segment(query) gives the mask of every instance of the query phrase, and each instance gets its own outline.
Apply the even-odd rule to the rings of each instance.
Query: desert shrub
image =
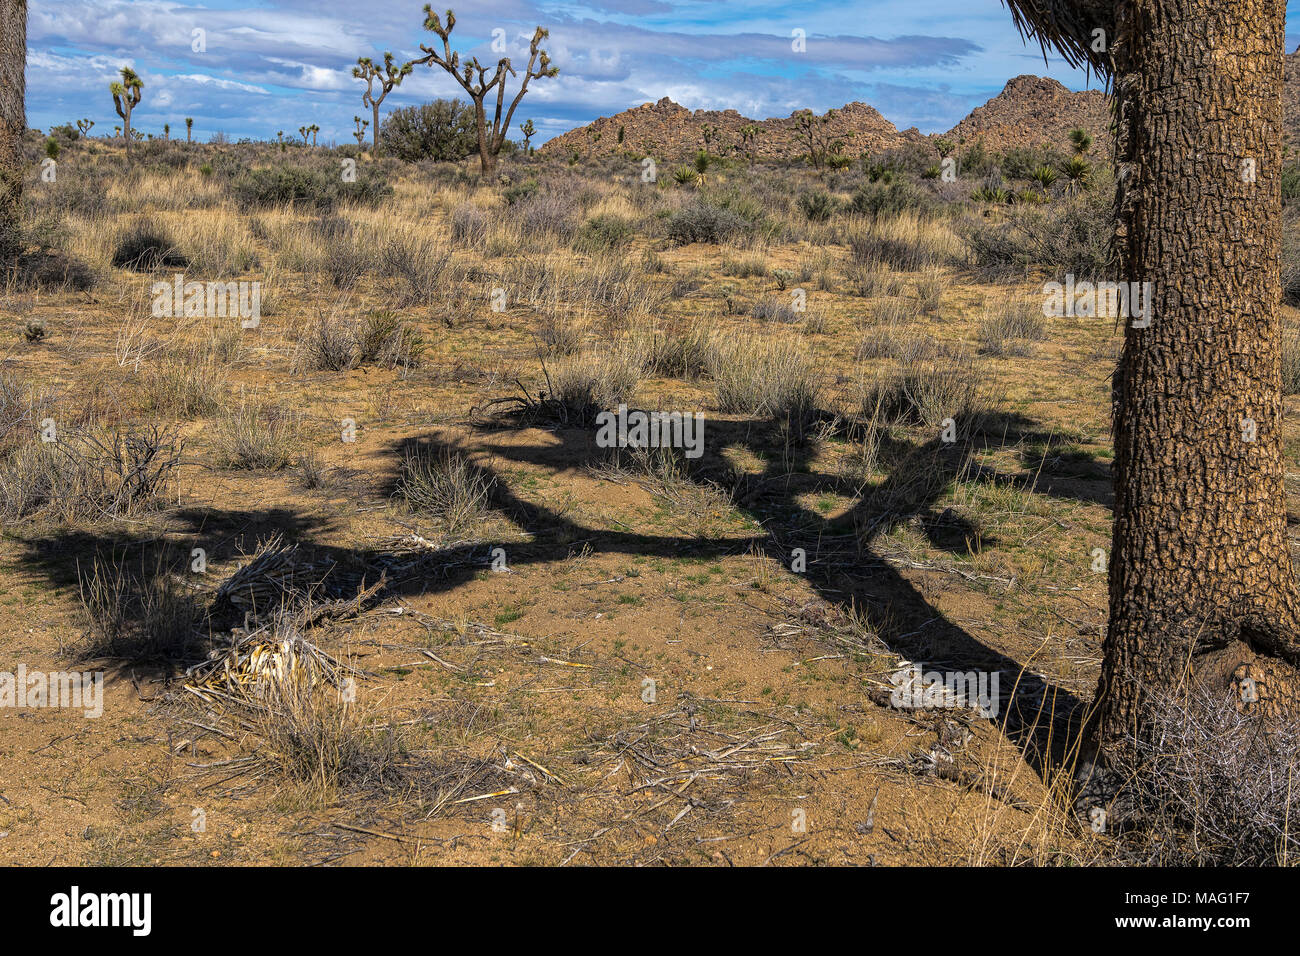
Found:
[[[352,368],[356,362],[356,338],[354,328],[344,320],[331,316],[320,316],[303,342],[306,356],[306,368],[313,371],[344,371]]]
[[[790,302],[780,298],[764,298],[755,303],[751,309],[751,314],[760,321],[767,322],[777,322],[790,324],[798,322],[801,317]]]
[[[667,293],[655,283],[649,282],[634,261],[610,257],[602,257],[585,266],[581,274],[572,280],[569,286],[570,301],[584,301],[602,310],[610,320],[621,323],[630,323],[651,313],[665,300]]]
[[[402,282],[403,292],[398,305],[429,305],[445,290],[445,278],[453,261],[452,253],[433,239],[420,236],[394,236],[385,243],[378,255],[377,268],[382,275],[395,277]]]
[[[833,197],[823,190],[804,192],[798,199],[799,208],[809,222],[823,222],[829,219],[834,213],[836,209],[836,203]]]
[[[1077,280],[1097,281],[1106,278],[1109,261],[1109,245],[1112,232],[1111,202],[1102,196],[1105,190],[1098,189],[1046,206],[1017,206],[1001,220],[968,222],[963,231],[977,273],[988,279],[1004,280],[1022,278],[1036,269],[1045,269],[1054,275],[1073,274]]]
[[[227,380],[227,374],[217,363],[214,356],[202,357],[196,352],[171,351],[163,355],[159,362],[148,367],[142,377],[147,405],[152,410],[181,419],[187,419],[208,414],[217,408]]]
[[[943,294],[947,287],[947,281],[942,272],[935,270],[928,270],[920,275],[916,281],[916,285],[918,308],[922,314],[931,315],[938,313],[941,304]]]
[[[673,241],[682,245],[698,242],[719,243],[748,231],[751,224],[736,212],[701,202],[681,209],[669,217],[667,224],[667,235]]]
[[[1037,147],[1031,146],[1011,147],[1002,156],[1000,167],[1004,175],[1009,179],[1025,180],[1034,178],[1038,171],[1044,168],[1054,169],[1064,161],[1065,157],[1051,145],[1045,144]]]
[[[392,110],[383,120],[380,129],[380,146],[384,153],[408,162],[424,160],[443,161],[455,161],[463,159],[478,149],[475,115],[472,108],[458,100],[437,99],[429,103]]]
[[[924,354],[908,362],[900,369],[863,384],[860,399],[860,406],[867,414],[883,414],[890,423],[906,425],[923,425],[931,429],[938,429],[945,419],[952,418],[963,428],[982,412],[979,393],[981,379],[971,356],[961,352],[954,352],[940,357]]]
[[[128,226],[115,243],[111,259],[113,266],[143,272],[150,272],[162,268],[182,268],[188,264],[186,257],[180,253],[171,237],[158,224],[141,219]]]
[[[884,218],[896,216],[906,211],[929,213],[934,205],[931,199],[906,180],[896,180],[885,184],[864,184],[855,191],[849,203],[849,208],[854,213],[872,218]]]
[[[581,209],[571,196],[548,192],[520,202],[511,209],[511,214],[526,235],[550,235],[558,241],[569,242],[577,233],[576,221]]]
[[[619,249],[630,242],[634,234],[633,224],[623,217],[612,214],[602,214],[587,220],[575,238],[574,245],[578,250],[590,253],[602,252]]]
[[[927,335],[886,325],[866,330],[856,350],[856,357],[861,360],[888,358],[907,364],[912,363],[922,358],[935,355],[938,350],[936,341]]]
[[[35,436],[41,420],[48,417],[53,406],[53,395],[48,389],[38,387],[9,374],[0,374],[0,460],[19,446]]]
[[[649,335],[646,369],[654,374],[677,378],[692,379],[701,377],[708,371],[710,359],[717,342],[717,335],[713,330],[693,323],[685,329],[677,331],[657,330]]]
[[[849,248],[851,261],[861,265],[909,272],[927,269],[957,261],[961,253],[959,242],[944,226],[907,213],[890,220],[858,220],[848,225],[844,237]]]
[[[902,290],[902,282],[887,269],[875,262],[863,263],[850,261],[844,268],[846,281],[855,294],[868,298],[882,296],[891,297],[899,295]]]
[[[299,416],[279,406],[255,401],[241,401],[240,405],[218,420],[212,437],[217,463],[222,467],[243,470],[281,470],[290,464],[298,442]]]
[[[354,333],[356,361],[359,365],[376,364],[390,368],[417,366],[426,346],[417,330],[403,322],[396,312],[389,310],[377,310],[370,313],[356,325]]]
[[[16,519],[44,513],[61,520],[128,517],[155,512],[167,506],[173,491],[182,444],[174,432],[155,427],[149,429],[89,428],[61,433],[57,442],[28,441],[22,444],[0,464],[0,515]]]
[[[356,182],[344,182],[336,169],[316,168],[301,166],[254,167],[242,172],[233,179],[230,188],[237,201],[244,206],[264,207],[289,204],[309,206],[324,210],[331,209],[344,200],[373,206],[392,193],[392,188],[374,166],[358,167]]]
[[[249,724],[263,744],[263,751],[279,773],[319,806],[334,805],[340,792],[370,793],[377,789],[406,789],[411,786],[410,759],[398,728],[368,723],[362,708],[342,694],[331,682],[307,679],[299,668],[287,668],[264,679],[260,686],[259,706],[249,716]],[[301,648],[305,642],[296,625],[284,615],[273,621],[272,640]]]
[[[559,356],[572,355],[579,350],[587,334],[587,323],[576,318],[566,309],[553,309],[546,312],[537,326],[537,336],[548,354]]]
[[[458,534],[476,525],[486,514],[494,483],[490,475],[471,463],[464,455],[449,449],[436,450],[425,446],[417,446],[406,449],[398,478],[397,492],[412,510],[441,521],[448,534]]]

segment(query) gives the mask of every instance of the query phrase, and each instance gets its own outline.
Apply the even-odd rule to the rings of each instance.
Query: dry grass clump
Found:
[[[182,663],[192,658],[201,644],[205,614],[194,598],[194,592],[181,586],[175,573],[167,566],[163,549],[159,549],[152,563],[142,552],[139,568],[129,567],[125,555],[119,562],[96,557],[90,569],[78,568],[80,599],[85,630],[84,643],[78,648],[79,656],[86,658],[119,658],[132,661]]]
[[[1125,862],[1158,866],[1268,866],[1293,864],[1300,852],[1300,837],[1295,822],[1300,816],[1300,725],[1292,718],[1268,718],[1258,706],[1243,705],[1240,684],[1219,692],[1200,684],[1154,699],[1149,729],[1132,740],[1133,757],[1115,772],[1128,783],[1110,814],[1126,818],[1133,827],[1120,834],[1116,849]]]
[[[469,461],[464,455],[450,449],[435,450],[426,446],[417,446],[406,449],[398,477],[397,492],[412,510],[440,521],[448,534],[456,535],[477,525],[486,514],[495,482],[489,474]]]
[[[846,239],[853,262],[866,266],[906,272],[920,271],[960,261],[963,254],[961,242],[943,223],[909,213],[885,220],[856,220],[846,229]]]
[[[377,788],[391,790],[404,776],[400,768],[406,749],[394,726],[373,726],[350,696],[326,681],[309,681],[293,670],[273,675],[262,681],[260,703],[252,721],[260,755],[269,760],[286,778],[302,787],[318,806],[334,804],[341,791],[364,792]]]
[[[1015,298],[1006,303],[987,307],[978,330],[981,351],[993,355],[1025,355],[1031,350],[1031,343],[1047,338],[1047,327],[1040,303],[1028,296]]]
[[[711,355],[717,346],[718,336],[713,330],[702,324],[693,324],[675,331],[656,329],[643,332],[647,357],[646,371],[651,374],[689,380],[698,379],[709,372]]]
[[[53,395],[49,390],[38,387],[8,374],[0,374],[0,459],[34,436],[42,419],[46,418],[53,408]]]
[[[961,426],[968,424],[970,419],[984,411],[980,395],[981,376],[972,356],[964,352],[952,352],[942,357],[919,356],[896,370],[881,374],[860,384],[858,406],[866,419],[881,416],[892,424],[924,426],[936,430],[950,417]]]
[[[567,410],[570,421],[576,424],[590,424],[599,412],[631,401],[646,366],[647,356],[642,344],[630,338],[567,357],[554,365],[548,373],[553,395]]]
[[[296,358],[296,365],[311,371],[346,371],[359,366],[371,364],[389,368],[410,368],[418,365],[426,346],[416,329],[402,321],[397,313],[387,310],[376,310],[361,318],[346,319],[333,315],[321,315],[300,344],[302,350]]]
[[[860,360],[888,358],[904,364],[910,364],[922,358],[936,355],[939,346],[934,337],[910,330],[900,329],[893,325],[883,325],[866,330],[856,350],[856,357]]]
[[[779,298],[766,298],[758,301],[751,309],[751,315],[760,321],[793,324],[799,322],[804,315],[795,308],[792,302]]]
[[[167,351],[157,363],[147,366],[142,377],[145,394],[145,403],[150,410],[179,419],[188,419],[209,414],[217,408],[223,395],[228,376],[213,352],[191,349],[187,351]]]
[[[740,336],[719,341],[709,358],[709,369],[715,384],[718,404],[722,411],[803,421],[816,409],[822,377],[812,356],[793,339],[768,340],[750,336]]]
[[[298,415],[280,406],[253,400],[241,400],[239,406],[217,421],[213,434],[214,453],[219,467],[244,470],[280,470],[291,464],[298,442],[301,421]]]

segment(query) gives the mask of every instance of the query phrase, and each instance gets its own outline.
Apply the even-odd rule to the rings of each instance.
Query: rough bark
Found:
[[[1113,51],[1118,120],[1116,165],[1118,177],[1116,249],[1121,280],[1154,283],[1151,327],[1128,327],[1115,383],[1115,516],[1110,574],[1110,614],[1094,728],[1094,745],[1113,762],[1142,727],[1146,691],[1175,688],[1190,671],[1229,673],[1258,653],[1297,663],[1295,586],[1286,530],[1280,365],[1280,192],[1284,7],[1280,0],[1132,0],[1118,5]]]
[[[22,247],[18,238],[23,171],[22,140],[26,129],[25,108],[25,73],[27,0],[0,0],[0,260],[6,273],[12,268]]]

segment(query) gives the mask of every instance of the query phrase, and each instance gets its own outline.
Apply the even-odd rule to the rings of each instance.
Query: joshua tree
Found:
[[[747,124],[739,129],[740,141],[736,148],[744,151],[748,161],[752,165],[755,155],[755,151],[760,128],[754,124]]]
[[[530,118],[519,127],[525,138],[524,149],[525,155],[531,155],[530,139],[537,132],[532,119]]]
[[[21,143],[26,127],[24,96],[25,91],[27,0],[0,0],[0,265],[7,270],[12,267],[22,247],[18,240],[23,167]]]
[[[373,151],[378,156],[381,123],[379,113],[381,104],[388,94],[401,83],[403,79],[413,71],[414,65],[410,62],[397,65],[391,52],[385,52],[382,67],[376,64],[368,57],[360,57],[352,71],[353,76],[365,80],[368,86],[363,96],[363,103],[371,107],[373,112]]]
[[[1023,35],[1055,48],[1073,65],[1087,64],[1111,80],[1116,94],[1116,279],[1153,284],[1141,322],[1127,321],[1123,351],[1114,378],[1114,525],[1109,563],[1110,613],[1096,704],[1082,751],[1080,805],[1094,804],[1118,790],[1116,772],[1150,730],[1155,698],[1176,694],[1188,678],[1226,693],[1230,683],[1245,704],[1254,698],[1295,714],[1300,617],[1288,541],[1282,441],[1279,316],[1284,3],[1273,0],[1006,0]]]
[[[122,132],[122,127],[119,125],[114,125],[114,137],[120,137]]]
[[[311,134],[312,145],[314,148],[317,144],[317,134],[321,128],[318,125],[313,123],[308,128],[308,130]]]
[[[129,67],[123,66],[120,71],[121,82],[111,82],[110,87],[116,111],[123,121],[122,127],[129,154],[130,145],[133,140],[131,122],[132,111],[140,102],[143,83],[137,74]]]
[[[192,137],[193,117],[186,117],[185,121],[187,136],[187,143],[192,142]]]
[[[76,125],[81,136],[86,137],[95,124],[94,121],[87,118],[76,120]]]
[[[810,110],[805,109],[797,115],[796,132],[799,137],[808,147],[808,160],[815,168],[820,170],[830,156],[843,150],[844,144],[841,140],[835,139],[830,127],[831,122],[837,114],[835,110],[829,110],[825,115],[818,117]]]
[[[163,128],[164,134],[164,139],[169,141],[170,137],[170,125],[165,123]]]
[[[303,139],[304,145],[307,145],[311,129],[309,126],[303,125],[305,126],[300,126],[298,131]]]
[[[365,131],[369,125],[369,121],[363,119],[359,116],[354,116],[355,130],[353,134],[357,141],[359,146],[364,145]]]
[[[421,49],[426,55],[413,63],[437,65],[450,73],[469,96],[475,107],[478,144],[482,176],[492,175],[496,168],[498,155],[504,143],[516,109],[526,93],[530,80],[555,77],[559,69],[552,66],[547,52],[541,49],[541,44],[550,33],[538,25],[530,43],[530,57],[518,90],[503,118],[506,76],[518,76],[508,56],[499,60],[489,80],[488,68],[481,65],[476,57],[472,57],[462,66],[460,54],[451,50],[448,39],[456,23],[453,10],[446,10],[446,25],[426,3],[424,10],[426,17],[424,26],[438,36],[442,43],[441,53],[421,43]],[[496,92],[495,112],[490,126],[485,111],[485,100],[494,88]]]

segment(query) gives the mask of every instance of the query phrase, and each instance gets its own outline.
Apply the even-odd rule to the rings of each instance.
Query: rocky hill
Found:
[[[733,110],[720,111],[688,110],[666,97],[655,104],[650,102],[570,131],[547,142],[541,149],[542,154],[566,156],[576,153],[582,158],[619,155],[630,153],[674,161],[687,160],[703,147],[714,153],[725,154],[738,148],[751,150],[758,161],[792,160],[808,153],[807,141],[800,138],[798,112],[788,117],[755,121]],[[818,136],[845,141],[848,152],[858,155],[865,151],[877,152],[902,146],[910,142],[927,144],[929,139],[913,128],[901,133],[873,107],[855,102],[833,111],[824,125],[819,124]],[[750,146],[744,143],[741,130],[749,125],[759,128]]]
[[[1031,75],[1023,75],[1010,80],[1000,94],[974,110],[943,137],[962,146],[982,139],[986,147],[997,153],[1012,147],[1050,144],[1068,152],[1070,130],[1081,127],[1093,135],[1093,154],[1108,155],[1111,145],[1110,97],[1099,90],[1071,91],[1055,80]]]
[[[849,154],[876,153],[917,143],[930,150],[940,138],[964,147],[980,141],[995,154],[1011,147],[1050,144],[1068,152],[1070,130],[1081,126],[1093,135],[1093,156],[1108,156],[1112,145],[1110,97],[1099,90],[1071,91],[1056,80],[1024,74],[1009,81],[999,94],[972,112],[948,132],[926,136],[912,128],[901,132],[872,107],[857,101],[835,111],[825,127],[828,138],[844,140]],[[674,162],[690,159],[700,148],[723,154],[746,148],[760,161],[795,160],[809,152],[806,141],[799,134],[798,111],[787,118],[752,120],[735,111],[691,111],[666,98],[597,120],[552,139],[541,148],[542,154],[585,158],[618,155],[648,155]],[[1285,139],[1294,152],[1300,152],[1300,50],[1285,57]],[[758,127],[751,146],[745,143],[741,130],[748,126]]]
[[[987,148],[996,152],[1015,146],[1049,143],[1066,148],[1069,131],[1079,125],[1091,131],[1097,148],[1109,148],[1109,98],[1100,91],[1072,92],[1055,80],[1023,75],[1010,81],[999,95],[975,110],[948,133],[926,136],[913,128],[900,131],[871,106],[856,101],[832,112],[820,135],[844,141],[849,154],[876,153],[915,144],[930,150],[940,137],[965,146],[981,138]],[[597,120],[552,139],[541,148],[542,154],[585,158],[618,155],[650,155],[670,161],[687,160],[704,147],[717,154],[747,149],[760,161],[794,160],[808,153],[808,144],[800,134],[799,111],[789,117],[755,120],[734,111],[691,111],[666,98]],[[741,131],[751,125],[759,131],[747,145]]]

